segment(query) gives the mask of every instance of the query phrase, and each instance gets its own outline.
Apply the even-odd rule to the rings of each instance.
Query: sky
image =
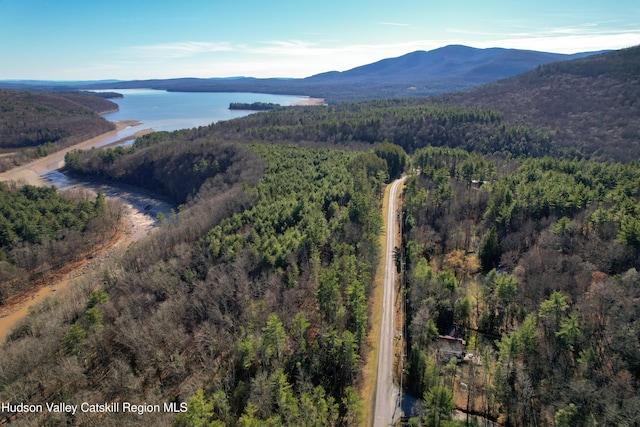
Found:
[[[341,71],[418,50],[430,50],[451,44],[461,44],[478,48],[499,47],[566,53],[618,49],[640,44],[640,0],[531,0],[527,2],[495,0],[199,0],[0,0],[0,80],[83,80],[116,79],[122,80],[191,77],[305,77],[326,71]]]

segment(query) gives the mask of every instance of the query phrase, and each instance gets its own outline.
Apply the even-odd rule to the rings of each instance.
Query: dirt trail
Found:
[[[86,274],[100,268],[105,262],[121,253],[132,243],[146,236],[156,226],[158,213],[163,213],[168,219],[172,206],[169,202],[151,193],[127,185],[114,185],[94,180],[80,180],[67,177],[57,170],[64,164],[64,154],[73,149],[87,149],[132,138],[149,130],[140,131],[118,140],[118,132],[138,122],[116,122],[116,130],[88,140],[69,148],[0,174],[0,180],[20,182],[33,185],[55,185],[66,189],[78,187],[102,192],[108,197],[120,199],[125,205],[127,210],[122,232],[100,251],[90,259],[81,260],[54,274],[29,295],[25,295],[15,303],[0,307],[0,343],[4,342],[18,321],[29,313],[29,308],[62,291]]]

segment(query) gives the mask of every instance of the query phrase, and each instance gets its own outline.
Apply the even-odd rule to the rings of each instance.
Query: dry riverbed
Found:
[[[132,121],[116,122],[116,130],[104,134],[45,157],[0,174],[0,180],[40,186],[45,185],[54,185],[65,188],[82,188],[94,191],[102,191],[106,197],[117,198],[125,204],[127,212],[121,231],[98,253],[89,259],[85,259],[68,266],[64,269],[55,273],[29,295],[25,295],[10,304],[0,307],[0,342],[4,341],[18,321],[28,314],[30,308],[50,297],[58,294],[90,272],[95,271],[108,260],[116,256],[123,251],[132,243],[147,235],[157,223],[158,214],[161,213],[168,218],[172,207],[170,202],[150,193],[131,186],[115,185],[94,180],[84,180],[69,178],[57,170],[64,165],[64,155],[69,151],[75,149],[88,149],[109,144],[118,144],[150,131],[149,129],[117,140],[118,132],[139,123]]]

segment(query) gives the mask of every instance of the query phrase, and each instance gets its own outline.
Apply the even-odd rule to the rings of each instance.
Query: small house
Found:
[[[461,338],[457,338],[449,335],[439,335],[437,343],[437,350],[438,360],[444,362],[448,362],[452,357],[456,357],[459,363],[464,359],[466,352],[465,350],[466,346],[465,340]]]

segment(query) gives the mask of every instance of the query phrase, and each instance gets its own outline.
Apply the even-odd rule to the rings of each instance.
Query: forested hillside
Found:
[[[69,191],[61,195],[52,187],[44,188],[29,186],[18,188],[0,182],[0,307],[11,297],[20,296],[32,287],[35,282],[44,280],[52,273],[69,263],[90,255],[118,232],[123,214],[122,207],[118,202],[105,200],[104,194],[92,195],[88,192]]]
[[[638,394],[640,383],[639,296],[640,230],[640,164],[634,162],[623,165],[547,158],[512,161],[489,159],[460,150],[428,148],[417,151],[413,159],[423,172],[407,181],[404,208],[404,252],[407,268],[409,352],[408,389],[430,402],[443,389],[451,391],[450,404],[508,425],[632,425],[640,422]],[[457,366],[451,363],[437,336],[451,333],[453,325],[467,342],[466,350],[478,356]]]
[[[277,114],[252,116],[251,136],[342,143],[357,141],[368,143],[384,140],[400,145],[408,152],[427,145],[456,147],[488,154],[537,157],[546,155],[629,162],[640,157],[640,115],[636,100],[640,98],[640,46],[580,59],[543,65],[525,74],[467,91],[434,97],[347,103],[316,109],[283,110]],[[235,128],[236,132],[243,133],[243,128]]]
[[[436,98],[436,102],[470,107],[494,109],[503,112],[507,120],[527,123],[552,133],[554,139],[560,147],[577,151],[585,156],[622,161],[636,160],[640,155],[640,112],[637,100],[640,99],[640,46],[585,58],[543,65],[530,72],[462,93],[444,95]]]
[[[287,140],[366,147],[385,140],[400,146],[407,152],[412,153],[417,149],[428,145],[454,147],[489,154],[498,154],[504,156],[541,156],[560,153],[549,133],[541,132],[534,127],[506,121],[503,114],[494,110],[464,108],[427,104],[424,99],[384,100],[340,104],[336,106],[299,107],[279,110],[270,114],[253,114],[243,121],[222,123],[212,128],[212,132],[225,137],[250,141],[256,139],[267,141]]]
[[[68,296],[51,300],[24,320],[0,351],[0,401],[34,403],[52,401],[186,403],[188,411],[177,415],[168,412],[96,414],[42,413],[3,416],[16,424],[139,425],[142,416],[148,425],[358,425],[366,408],[359,398],[361,367],[371,315],[369,308],[381,229],[380,204],[384,183],[404,173],[408,174],[403,197],[403,243],[395,254],[406,285],[408,343],[403,385],[426,406],[413,422],[417,425],[455,424],[449,413],[454,407],[508,426],[548,425],[571,426],[640,424],[640,293],[640,164],[626,157],[624,163],[598,161],[633,149],[638,137],[618,138],[616,129],[637,124],[633,107],[620,120],[605,111],[634,103],[619,96],[634,88],[633,48],[603,62],[585,62],[540,69],[527,77],[537,105],[556,112],[561,128],[538,127],[522,113],[434,104],[425,99],[384,100],[315,107],[289,107],[196,129],[148,134],[129,147],[68,153],[66,160],[69,171],[138,185],[171,197],[178,207],[159,229]],[[590,91],[588,82],[614,82],[616,104],[606,97],[587,114],[575,113],[543,85],[555,80],[565,80],[568,92]],[[595,128],[591,134],[600,147],[592,150],[575,132],[586,123]],[[531,118],[545,116],[531,106]]]
[[[543,65],[533,71],[472,90],[435,97],[371,101],[358,103],[346,103],[320,108],[286,109],[270,115],[254,115],[245,123],[251,126],[248,130],[234,123],[218,128],[248,138],[289,139],[343,144],[357,142],[372,143],[384,140],[400,145],[409,153],[427,145],[455,147],[487,154],[538,157],[548,155],[579,159],[584,158],[627,162],[640,157],[640,115],[636,101],[640,95],[640,46],[586,58]]]
[[[355,425],[365,411],[356,392],[364,338],[368,329],[368,302],[378,251],[377,241],[381,226],[379,199],[382,181],[388,176],[387,162],[373,153],[282,145],[242,145],[221,141],[204,129],[155,135],[139,139],[132,148],[100,155],[75,153],[68,156],[74,170],[105,175],[162,191],[184,203],[159,231],[130,249],[123,259],[102,272],[71,301],[48,307],[28,318],[1,353],[2,400],[40,402],[59,396],[70,401],[104,401],[189,402],[188,414],[154,413],[143,416],[146,424],[200,425],[204,421],[220,425],[252,425],[259,420],[274,425]],[[119,414],[102,419],[101,425],[131,425],[140,421],[138,414]],[[72,421],[79,424],[89,422],[92,414],[60,415],[55,422]],[[36,414],[22,417],[38,425],[52,417]],[[150,173],[165,166],[175,174]]]
[[[86,93],[53,93],[0,90],[0,148],[14,151],[21,149],[18,155],[1,159],[0,166],[3,170],[37,156],[43,156],[50,152],[114,129],[113,125],[98,114],[117,109],[117,105],[101,97]]]

